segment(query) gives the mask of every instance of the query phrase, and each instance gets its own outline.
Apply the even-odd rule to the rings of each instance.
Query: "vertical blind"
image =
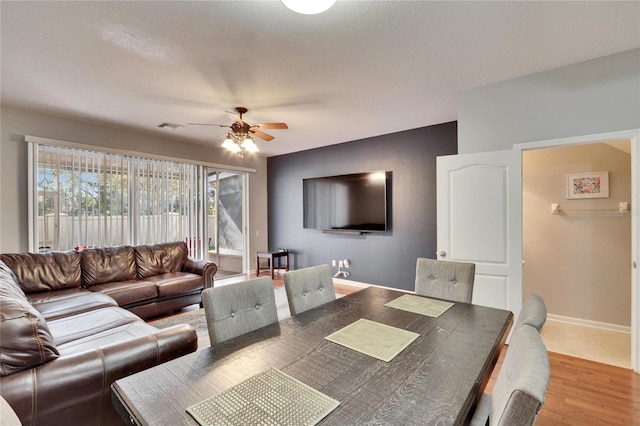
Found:
[[[71,250],[77,247],[108,246],[131,244],[150,244],[171,241],[201,239],[205,232],[202,184],[204,167],[199,165],[100,152],[41,144],[35,144],[33,159],[38,191],[34,244],[40,251],[57,250]]]
[[[136,202],[134,206],[137,210],[135,217],[133,234],[137,236],[137,244],[149,244],[159,242],[176,240],[179,236],[184,240],[190,241],[197,238],[202,238],[204,225],[201,204],[202,195],[199,189],[201,185],[201,167],[190,164],[136,158],[131,160],[134,171],[133,178],[134,193],[136,197]]]

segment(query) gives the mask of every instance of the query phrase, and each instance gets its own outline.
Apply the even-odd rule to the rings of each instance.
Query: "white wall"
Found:
[[[631,323],[631,269],[631,214],[618,214],[619,201],[631,201],[631,170],[630,141],[619,142],[627,151],[601,143],[523,151],[523,257],[525,261],[523,268],[523,294],[537,293],[543,297],[550,312],[556,315],[629,327]],[[566,174],[605,170],[609,172],[610,197],[597,199],[566,199]],[[551,214],[551,203],[559,203],[560,214]]]
[[[458,100],[458,149],[460,154],[511,149],[513,144],[640,128],[640,48],[629,51],[489,85],[462,92]]]
[[[640,199],[640,173],[639,148],[635,129],[640,129],[640,48],[605,57],[477,88],[461,93],[458,99],[458,153],[486,152],[512,149],[514,144],[564,139],[579,143],[587,142],[575,140],[581,136],[590,139],[593,135],[626,131],[626,136],[632,138],[632,201]],[[632,273],[632,363],[635,372],[640,372],[640,299],[635,289],[640,285],[640,278],[634,269]],[[637,263],[637,256],[640,251],[640,232],[632,219],[632,260]],[[637,206],[632,205],[632,215],[637,213]]]
[[[0,148],[0,210],[2,214],[0,225],[0,253],[28,251],[27,144],[24,140],[25,135],[30,135],[81,143],[184,159],[256,169],[256,173],[249,174],[249,215],[251,228],[249,258],[254,259],[253,252],[267,247],[267,205],[266,158],[254,157],[242,159],[219,148],[186,142],[169,136],[163,137],[130,129],[120,128],[41,113],[3,105],[1,109]],[[260,230],[260,235],[256,236],[256,230]]]

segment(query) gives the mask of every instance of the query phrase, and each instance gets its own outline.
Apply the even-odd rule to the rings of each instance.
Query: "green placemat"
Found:
[[[277,369],[271,368],[248,379],[217,395],[187,408],[187,412],[201,425],[227,425],[231,426],[264,425],[292,426],[315,425],[337,407],[340,403]]]
[[[385,304],[385,306],[433,317],[438,317],[455,304],[451,302],[447,302],[408,294],[399,297]]]
[[[384,361],[389,362],[419,336],[419,334],[387,325],[364,319],[360,319],[326,337],[325,339]]]

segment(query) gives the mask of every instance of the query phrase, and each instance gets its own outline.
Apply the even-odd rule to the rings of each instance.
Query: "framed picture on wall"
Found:
[[[609,198],[609,171],[600,171],[598,172],[589,172],[572,174],[568,174],[566,183],[567,191],[567,199],[579,199],[602,198]]]

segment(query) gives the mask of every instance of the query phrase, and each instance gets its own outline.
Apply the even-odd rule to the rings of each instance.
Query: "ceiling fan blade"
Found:
[[[285,123],[256,123],[258,124],[253,124],[252,127],[258,127],[264,129],[288,129],[288,125]]]
[[[230,128],[232,126],[226,125],[217,124],[203,123],[186,123],[189,125],[200,125],[207,126],[224,127],[228,127]]]
[[[251,129],[250,132],[251,133],[255,135],[257,137],[266,141],[270,141],[274,139],[274,137],[270,135],[260,131],[259,130]]]

